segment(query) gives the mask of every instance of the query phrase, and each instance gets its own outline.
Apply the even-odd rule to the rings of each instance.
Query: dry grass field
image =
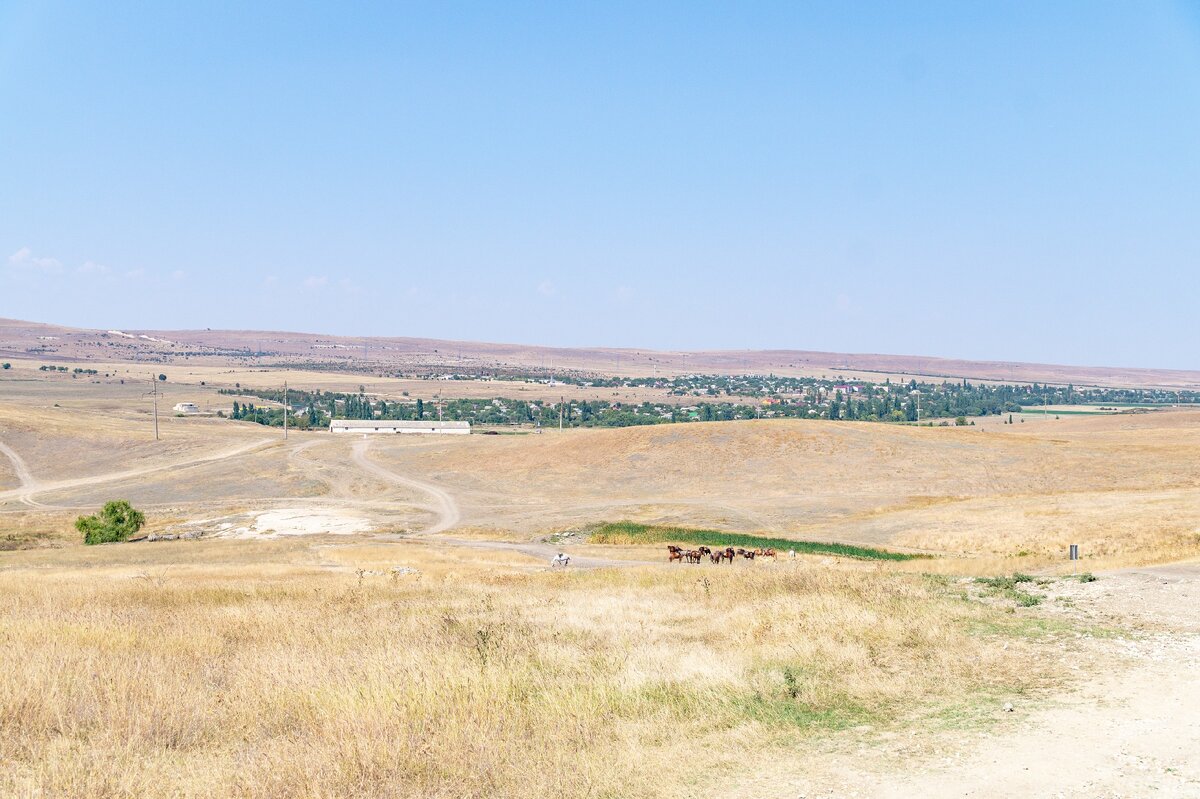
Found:
[[[308,549],[289,541],[185,543],[103,548],[52,562],[43,557],[10,558],[0,579],[0,626],[7,665],[0,683],[0,794],[59,796],[373,796],[646,797],[698,795],[726,784],[740,762],[762,763],[805,740],[856,725],[881,724],[995,697],[1014,697],[1050,678],[1020,638],[1007,650],[991,643],[1003,633],[976,634],[1008,623],[1003,611],[956,599],[922,577],[789,563],[770,569],[732,568],[698,577],[684,570],[603,570],[529,574],[502,558],[457,560],[452,549],[413,552],[377,545],[339,550],[338,564],[419,563],[419,575],[367,576],[306,561]]]
[[[144,385],[48,379],[23,369],[0,382],[0,761],[0,796],[700,797],[774,795],[781,775],[889,740],[995,727],[1003,701],[1038,702],[1083,664],[1116,670],[1107,641],[1134,634],[1114,614],[1078,615],[1071,580],[1055,578],[1068,542],[1083,545],[1086,570],[1155,563],[1200,556],[1200,412],[1078,417],[999,427],[927,428],[822,421],[718,423],[509,436],[368,439],[276,430],[222,419],[162,417],[162,441],[153,441]],[[619,519],[922,551],[937,557],[885,565],[819,556],[717,566],[668,566],[659,547],[589,545],[586,526]],[[117,496],[146,511],[149,533],[201,533],[199,540],[82,546],[71,522]],[[1016,571],[1036,574],[1042,605],[1021,587],[994,591],[970,578]],[[549,569],[545,556],[563,547],[577,560],[569,569]],[[1067,665],[1064,651],[1087,654]]]

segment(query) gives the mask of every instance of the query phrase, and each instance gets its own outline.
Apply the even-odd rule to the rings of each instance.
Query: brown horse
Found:
[[[667,548],[669,552],[669,562],[676,561],[682,562],[684,555],[683,551],[680,547],[672,545],[668,545]]]
[[[774,559],[776,558],[776,551],[772,548],[765,549],[760,549],[756,550],[756,555],[763,557],[768,557]]]
[[[724,552],[724,556],[729,563],[733,562],[735,551],[732,547],[727,547]]]

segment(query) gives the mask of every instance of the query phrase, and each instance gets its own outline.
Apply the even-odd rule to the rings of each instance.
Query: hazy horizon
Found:
[[[323,9],[266,4],[237,9],[49,5],[9,1],[0,11],[0,167],[10,190],[0,195],[0,316],[89,328],[282,330],[542,345],[692,350],[787,349],[1077,365],[1194,369],[1200,198],[1200,15],[1186,3],[965,6],[798,8],[789,4],[566,7],[473,4]]]

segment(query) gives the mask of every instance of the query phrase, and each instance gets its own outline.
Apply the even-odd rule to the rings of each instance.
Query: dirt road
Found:
[[[366,455],[371,442],[368,438],[355,443],[352,452],[352,458],[355,464],[364,470],[386,481],[424,493],[430,497],[431,501],[426,508],[435,514],[436,520],[432,525],[421,531],[423,534],[430,535],[450,529],[457,525],[462,517],[458,504],[452,495],[440,487],[394,472],[370,460]]]
[[[1059,696],[1018,699],[1013,713],[994,708],[995,727],[987,731],[942,735],[916,752],[898,738],[858,743],[854,752],[843,751],[790,767],[792,774],[767,787],[749,782],[732,795],[739,797],[863,797],[940,799],[954,797],[1055,797],[1085,799],[1097,797],[1200,797],[1200,651],[1200,564],[1129,570],[1102,575],[1096,583],[1081,584],[1064,581],[1052,591],[1064,597],[1061,614],[1089,623],[1117,626],[1128,635],[1089,642],[1089,663]]]
[[[9,459],[13,466],[19,485],[23,487],[34,482],[32,474],[22,458],[12,449],[6,444],[0,441],[0,453]]]
[[[201,457],[127,470],[65,480],[41,482],[36,480],[24,465],[19,456],[6,445],[0,443],[0,450],[13,461],[22,484],[19,488],[0,491],[0,503],[14,499],[25,504],[40,507],[49,507],[35,501],[33,497],[38,494],[126,480],[158,472],[179,469],[231,458],[277,443],[276,439],[261,439],[250,443]]]
[[[12,464],[18,483],[18,488],[11,491],[21,492],[34,484],[35,480],[27,465],[17,452],[4,443],[0,441],[0,451]],[[29,497],[23,494],[19,497],[23,503],[32,507],[41,507]],[[2,492],[0,498],[3,494],[9,492]]]
[[[571,555],[569,548],[534,542],[508,542],[479,539],[463,539],[441,536],[429,539],[429,543],[473,549],[515,552],[544,560],[547,563],[559,553],[564,552],[570,556],[569,568],[584,568],[582,569],[654,565],[661,565],[661,561],[657,562],[644,560],[624,560]]]

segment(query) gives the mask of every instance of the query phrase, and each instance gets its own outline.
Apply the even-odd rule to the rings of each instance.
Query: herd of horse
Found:
[[[678,546],[668,544],[669,561],[700,563],[706,555],[712,563],[719,563],[723,560],[732,563],[736,555],[752,561],[757,557],[776,559],[776,551],[770,548],[749,550],[730,547],[714,550],[706,546],[702,546],[694,550],[685,550]]]

